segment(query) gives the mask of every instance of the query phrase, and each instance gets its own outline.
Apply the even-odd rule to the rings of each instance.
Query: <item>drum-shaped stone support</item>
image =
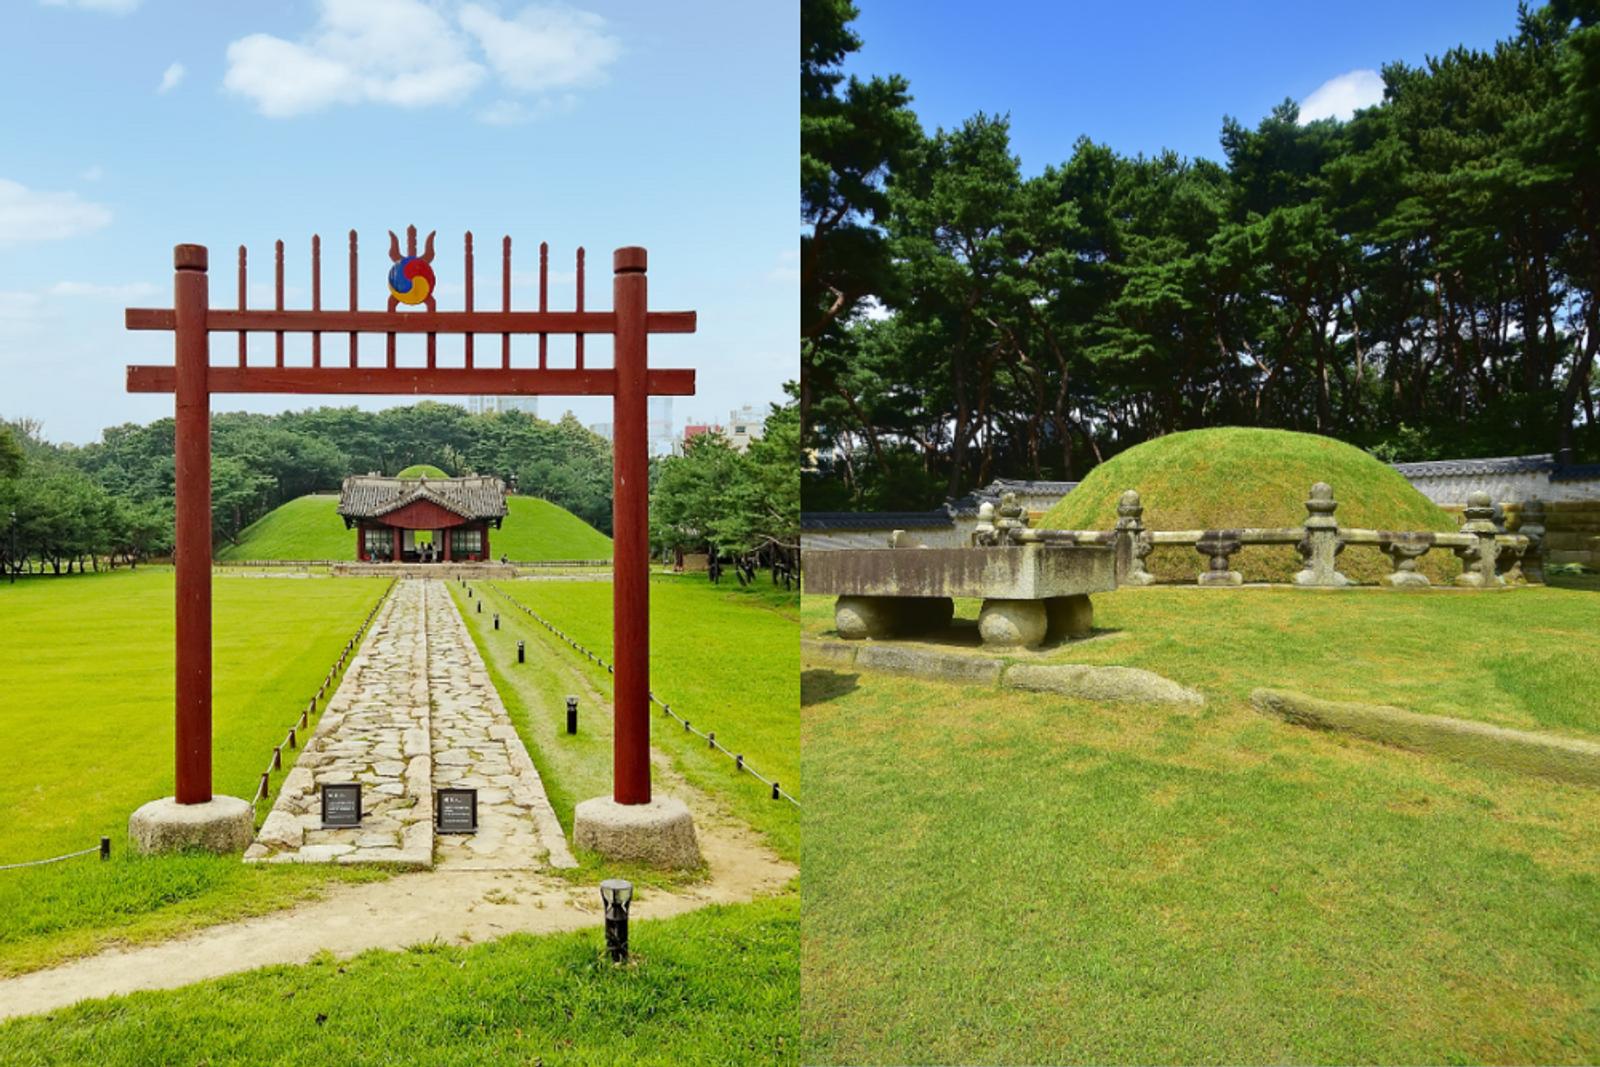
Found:
[[[1035,647],[1043,642],[1049,629],[1049,618],[1045,600],[1012,600],[991,598],[983,601],[979,617],[979,630],[984,645],[992,647]]]
[[[841,638],[853,640],[887,638],[936,632],[949,626],[954,612],[953,599],[945,597],[841,596],[836,601],[835,614],[836,630]]]
[[[1051,598],[1045,601],[1048,622],[1047,639],[1052,642],[1086,638],[1092,634],[1093,624],[1093,609],[1089,594],[1080,594],[1071,596]]]

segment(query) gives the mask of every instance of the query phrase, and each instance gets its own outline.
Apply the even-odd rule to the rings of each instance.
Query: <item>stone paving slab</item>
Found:
[[[244,859],[261,862],[373,862],[486,869],[525,869],[576,865],[526,749],[516,733],[449,593],[437,580],[400,580],[356,654]],[[472,835],[434,835],[432,814],[433,790],[446,784],[479,788],[479,833]],[[321,828],[319,786],[354,781],[363,783],[363,820],[359,828]]]
[[[531,759],[510,719],[465,623],[446,589],[439,588],[430,603],[428,624],[430,645],[429,682],[432,699],[433,785],[477,789],[479,827],[476,834],[437,834],[435,844],[435,863],[447,869],[536,869],[544,865],[567,868],[577,866]]]

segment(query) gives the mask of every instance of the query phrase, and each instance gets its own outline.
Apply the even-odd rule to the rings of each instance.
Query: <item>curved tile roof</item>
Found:
[[[421,500],[429,501],[469,520],[502,519],[507,513],[505,484],[499,479],[487,475],[445,479],[409,479],[371,475],[353,475],[343,480],[337,511],[345,519],[377,518]]]
[[[1553,470],[1556,466],[1553,454],[1546,453],[1521,456],[1427,461],[1392,464],[1394,468],[1406,477],[1439,477],[1499,474],[1538,473]]]

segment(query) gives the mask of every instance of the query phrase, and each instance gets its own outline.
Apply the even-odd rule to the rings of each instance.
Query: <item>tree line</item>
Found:
[[[279,505],[307,493],[337,491],[344,476],[372,472],[393,473],[415,463],[432,463],[452,474],[478,473],[498,475],[523,494],[548,498],[609,535],[611,524],[611,446],[568,414],[554,424],[519,412],[473,415],[458,405],[424,402],[376,412],[328,407],[279,414],[217,413],[212,418],[213,544],[235,543],[246,527]],[[58,573],[135,563],[171,552],[174,487],[174,421],[166,417],[147,424],[128,423],[105,430],[100,441],[81,447],[49,443],[37,422],[25,419],[0,424],[0,555],[9,572],[28,568]]]
[[[772,406],[761,438],[752,442],[746,452],[740,453],[719,433],[704,434],[687,442],[681,453],[659,459],[652,467],[651,530],[653,543],[661,549],[709,552],[714,558],[731,557],[750,566],[771,566],[777,574],[794,570],[798,559],[801,503],[796,465],[799,452],[799,410],[796,402]]]
[[[1129,156],[1081,138],[1065,160],[1029,177],[1010,148],[1007,117],[978,113],[955,129],[924,133],[911,109],[910,85],[901,77],[845,77],[841,65],[860,45],[849,0],[802,2],[802,422],[805,446],[820,457],[805,489],[808,509],[922,507],[1000,476],[1072,479],[1119,450],[1175,430],[1222,424],[1280,427],[1336,435],[1391,461],[1565,450],[1600,460],[1595,364],[1600,342],[1600,2],[1580,0],[1519,9],[1517,34],[1487,51],[1456,48],[1415,68],[1398,62],[1384,68],[1385,100],[1344,120],[1301,121],[1291,100],[1253,126],[1223,120],[1220,162],[1165,153]]]
[[[522,494],[547,498],[609,535],[612,527],[612,447],[569,414],[553,424],[519,412],[473,415],[457,405],[424,402],[377,412],[330,407],[278,414],[218,413],[212,419],[213,544],[235,543],[246,527],[282,503],[309,493],[337,491],[344,476],[355,473],[394,473],[416,463],[431,463],[454,475],[473,472],[501,477]],[[35,420],[0,421],[0,573],[62,573],[129,565],[170,554],[173,544],[174,422],[169,417],[146,424],[124,424],[105,430],[100,441],[81,447],[50,443]],[[651,464],[651,534],[657,548],[709,551],[768,564],[791,562],[799,544],[798,408],[792,403],[774,407],[762,439],[740,454],[718,433],[698,437],[679,455],[657,458]]]

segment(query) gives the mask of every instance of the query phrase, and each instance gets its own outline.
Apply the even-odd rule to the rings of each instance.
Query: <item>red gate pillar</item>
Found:
[[[212,800],[212,754],[211,573],[212,533],[209,408],[208,253],[203,245],[179,244],[174,249],[174,302],[176,378],[175,417],[176,751],[176,801],[180,804],[200,804]]]
[[[642,247],[625,247],[614,251],[614,349],[615,385],[613,427],[614,501],[613,524],[614,566],[614,802],[623,805],[649,804],[651,797],[649,761],[649,673],[647,345],[647,253]]]

